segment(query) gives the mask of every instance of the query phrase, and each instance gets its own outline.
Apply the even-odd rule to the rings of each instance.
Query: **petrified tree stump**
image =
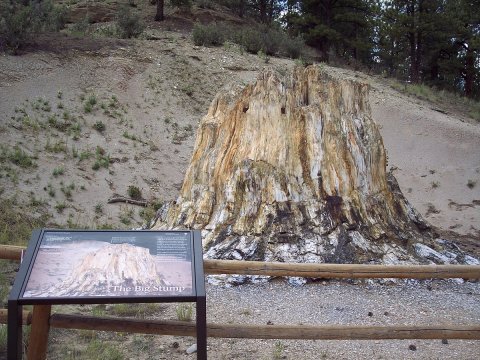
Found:
[[[258,80],[238,93],[232,91],[220,93],[214,100],[198,131],[193,155],[178,199],[160,209],[154,229],[188,228],[202,229],[206,254],[212,258],[299,262],[391,263],[410,262],[416,259],[415,244],[432,238],[429,228],[404,198],[393,176],[386,173],[386,156],[381,136],[372,118],[368,97],[368,85],[349,80],[336,79],[315,66],[295,70],[283,81],[270,69],[260,74]]]

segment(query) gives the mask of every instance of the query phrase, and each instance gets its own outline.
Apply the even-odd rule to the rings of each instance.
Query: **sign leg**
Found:
[[[207,360],[207,342],[206,319],[206,297],[198,297],[196,305],[197,311],[196,316],[197,338],[197,360]]]
[[[9,360],[22,360],[22,306],[18,305],[18,302],[14,300],[8,300],[8,308],[7,349],[7,355]]]

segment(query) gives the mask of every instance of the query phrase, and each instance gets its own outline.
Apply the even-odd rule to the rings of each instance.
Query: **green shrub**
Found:
[[[30,238],[32,230],[36,228],[45,227],[48,215],[44,213],[40,219],[31,215],[32,212],[23,210],[17,210],[18,202],[15,198],[8,199],[0,199],[0,244],[20,245],[25,246]]]
[[[190,0],[170,0],[171,5],[175,7],[187,9],[190,9],[192,5],[192,1]]]
[[[64,174],[65,170],[63,167],[57,167],[56,169],[55,167],[52,173],[53,176],[56,177],[57,177]]]
[[[17,1],[11,2],[7,0],[0,0],[0,51],[9,48],[15,51],[24,45],[30,37],[32,30],[32,24],[33,18],[31,6],[26,6]]]
[[[121,351],[116,347],[106,342],[104,342],[95,339],[90,342],[85,351],[85,358],[88,359],[116,360],[122,360],[126,358]]]
[[[98,170],[103,167],[104,168],[108,169],[110,162],[110,158],[109,156],[102,147],[98,146],[97,145],[96,152],[96,159],[92,167],[93,170]]]
[[[55,6],[51,0],[46,0],[39,2],[32,2],[26,5],[24,1],[16,0],[11,1],[7,0],[0,0],[0,51],[10,49],[15,52],[27,43],[37,34],[46,31],[57,31],[63,28],[65,23],[65,16],[66,12],[65,7]]]
[[[257,54],[261,50],[263,50],[264,45],[262,39],[262,37],[256,29],[250,28],[245,28],[236,32],[232,40],[242,46],[246,51],[250,53]]]
[[[196,2],[198,7],[200,8],[207,9],[213,9],[214,7],[214,1],[212,0],[197,0]]]
[[[266,27],[262,27],[258,29],[263,43],[262,50],[268,55],[274,55],[279,53],[282,43],[288,39],[288,35],[281,31],[271,28],[270,29]]]
[[[226,39],[224,29],[220,26],[214,23],[204,25],[196,23],[193,28],[192,35],[194,44],[198,46],[219,46],[223,44]]]
[[[124,6],[120,8],[120,9],[117,15],[116,23],[119,35],[123,38],[131,38],[138,37],[143,31],[145,27],[144,23],[141,20],[139,15],[132,13],[130,7]]]
[[[241,48],[250,53],[257,54],[262,53],[268,56],[277,55],[287,56],[291,58],[299,58],[304,56],[306,47],[301,37],[290,38],[286,32],[276,28],[270,28],[264,25],[256,27],[242,28],[213,23],[206,25],[197,24],[194,25],[192,34],[194,44],[200,46],[219,46],[228,42],[232,42],[239,45]]]
[[[104,131],[105,131],[106,127],[104,123],[103,122],[99,120],[100,121],[95,122],[93,126],[94,129],[101,133]]]
[[[300,37],[291,38],[287,36],[286,36],[283,43],[282,44],[283,55],[284,55],[293,59],[297,59],[302,57],[303,54],[304,56],[305,50],[305,44],[302,38]]]
[[[186,321],[188,322],[192,320],[193,310],[193,305],[190,303],[181,303],[177,305],[176,309],[177,319],[180,321]]]
[[[130,185],[127,190],[127,194],[128,194],[130,198],[140,200],[138,199],[142,199],[142,195],[141,191],[138,187],[131,185]]]
[[[35,164],[31,156],[30,156],[23,150],[16,145],[13,152],[9,154],[9,158],[11,162],[20,167],[25,168],[33,167],[36,165]]]

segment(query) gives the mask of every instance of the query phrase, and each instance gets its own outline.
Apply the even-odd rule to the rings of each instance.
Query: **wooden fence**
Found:
[[[209,323],[207,327],[207,336],[218,338],[290,339],[341,340],[415,339],[469,339],[480,340],[480,325],[466,326],[447,325],[433,326],[308,326],[215,324]],[[314,264],[274,263],[243,261],[204,260],[204,274],[240,274],[274,276],[289,276],[319,278],[396,278],[431,279],[461,278],[466,279],[480,279],[480,266],[466,265],[397,265],[393,266],[344,264]],[[36,318],[48,317],[46,323],[54,328],[96,330],[103,331],[117,331],[146,334],[196,336],[195,324],[177,321],[140,320],[109,317],[99,317],[58,314],[50,315],[50,306],[34,306],[33,316],[30,312],[23,312],[23,324],[27,325],[32,324],[30,346],[40,346],[40,353],[46,352],[46,340],[33,337],[44,330],[34,331]],[[20,260],[23,247],[0,245],[0,259]],[[2,309],[0,313],[0,323],[6,323],[8,310]]]

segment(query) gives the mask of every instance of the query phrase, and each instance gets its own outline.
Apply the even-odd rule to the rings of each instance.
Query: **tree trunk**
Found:
[[[469,97],[473,97],[473,93],[475,78],[475,59],[474,52],[471,46],[467,46],[466,52],[465,63],[465,71],[464,75],[465,85],[465,96]]]
[[[238,16],[241,18],[245,17],[244,16],[245,6],[245,0],[239,0]]]
[[[164,19],[164,0],[157,0],[156,5],[157,3],[157,9],[155,17],[155,21],[163,21]]]
[[[429,65],[430,83],[431,81],[434,85],[437,81],[439,76],[439,64],[438,62],[440,54],[436,53],[431,57]]]
[[[267,1],[269,0],[260,0],[259,2],[260,20],[262,23],[266,23],[267,21]]]
[[[409,34],[410,50],[410,81],[413,83],[418,83],[419,81],[419,71],[417,59],[417,48],[416,39],[417,35],[416,32],[410,32]]]
[[[409,6],[410,25],[410,29],[408,33],[408,37],[410,46],[410,81],[413,83],[419,83],[420,79],[419,54],[419,35],[417,27],[418,25],[418,18],[419,14],[416,10],[416,0],[411,0]]]
[[[303,69],[297,69],[283,81],[272,71],[266,71],[260,75],[256,83],[235,94],[230,91],[217,95],[200,125],[191,162],[186,174],[178,201],[165,205],[159,212],[160,216],[154,229],[191,228],[201,229],[207,257],[214,258],[293,262],[360,263],[374,259],[380,263],[400,259],[414,259],[413,249],[421,239],[429,239],[429,228],[405,200],[393,176],[386,173],[386,156],[380,132],[371,117],[367,85],[349,80],[338,80],[314,65]]]

